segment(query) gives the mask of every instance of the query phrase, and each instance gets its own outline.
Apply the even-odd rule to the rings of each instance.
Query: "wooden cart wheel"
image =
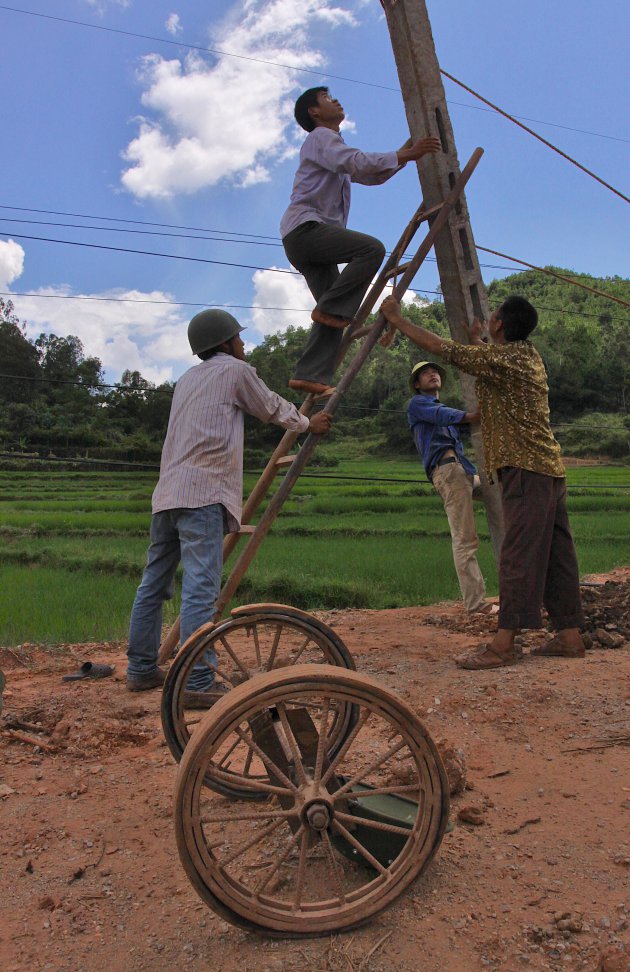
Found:
[[[342,668],[301,665],[259,675],[233,690],[206,714],[186,749],[178,773],[175,798],[175,826],[180,859],[198,894],[226,920],[245,928],[282,936],[315,936],[356,927],[385,909],[407,888],[433,857],[445,830],[448,814],[448,786],[443,766],[431,737],[411,709],[374,679]],[[266,765],[269,780],[261,785],[267,797],[265,804],[229,803],[203,784],[209,777],[220,783],[237,744],[249,752],[251,761]],[[350,705],[358,710],[358,720],[335,756],[328,758],[330,724],[335,707]],[[392,796],[410,808],[403,827],[381,822],[376,814],[357,816],[359,790],[364,807]],[[273,728],[276,750],[259,733],[264,723]],[[314,728],[309,741],[303,727],[307,717]],[[380,853],[367,849],[378,841]]]
[[[207,650],[213,650],[218,658],[217,673],[230,689],[261,672],[302,663],[320,663],[354,669],[355,665],[351,654],[343,642],[330,627],[306,613],[286,606],[261,604],[237,609],[232,617],[216,626],[206,625],[195,632],[178,654],[169,670],[163,691],[161,710],[163,729],[168,746],[175,759],[179,761],[192,733],[203,717],[203,712],[185,708],[185,685],[192,669],[200,660],[204,663]],[[339,746],[352,727],[355,716],[351,706],[340,706],[335,714],[335,732],[331,734],[331,747]],[[233,789],[226,780],[216,787],[226,795],[244,799],[265,799],[265,793],[247,788]],[[262,766],[262,776],[266,780],[266,772]]]

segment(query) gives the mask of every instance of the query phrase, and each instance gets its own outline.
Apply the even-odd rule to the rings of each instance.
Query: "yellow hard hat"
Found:
[[[446,379],[446,373],[444,368],[440,365],[432,361],[421,361],[413,366],[410,376],[409,382],[412,393],[416,394],[415,381],[416,375],[423,369],[428,366],[433,367],[439,374],[443,383]]]

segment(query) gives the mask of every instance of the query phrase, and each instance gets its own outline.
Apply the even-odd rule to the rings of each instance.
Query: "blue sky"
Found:
[[[291,118],[294,99],[305,87],[327,83],[347,111],[346,142],[371,151],[397,148],[408,135],[386,23],[378,0],[20,0],[15,8],[86,23],[90,28],[0,8],[3,141],[0,207],[0,291],[10,294],[31,338],[43,331],[79,335],[87,352],[101,358],[110,381],[132,367],[154,382],[178,377],[191,363],[185,324],[200,305],[236,306],[250,346],[289,324],[307,324],[312,303],[301,278],[264,269],[289,267],[278,239],[278,222],[287,204],[302,134]],[[591,1],[429,0],[428,5],[440,65],[509,112],[532,119],[530,126],[620,190],[628,194],[627,43],[630,14],[623,0]],[[477,243],[540,265],[551,264],[594,275],[628,275],[627,204],[448,81],[444,83],[462,165],[478,144],[486,153],[466,192]],[[421,200],[415,167],[410,166],[384,186],[354,188],[350,225],[393,244]],[[26,236],[99,244],[221,262],[203,263],[33,240]],[[160,230],[136,221],[195,228],[213,240],[156,235],[119,230]],[[415,280],[415,287],[435,292],[439,280],[435,264],[427,261]],[[37,224],[25,220],[81,224],[81,228]],[[224,51],[219,55],[190,50],[184,44]],[[509,271],[487,267],[486,282]],[[509,264],[481,253],[481,264]],[[35,210],[80,214],[83,218],[46,214]],[[124,302],[65,298],[132,298]],[[234,262],[263,270],[223,266]],[[164,39],[150,40],[112,30]]]

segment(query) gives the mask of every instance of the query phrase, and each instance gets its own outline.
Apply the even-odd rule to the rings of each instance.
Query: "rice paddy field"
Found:
[[[440,500],[425,481],[421,468],[414,460],[356,460],[339,463],[334,469],[316,468],[302,476],[240,586],[235,603],[278,601],[307,609],[386,608],[426,604],[459,597],[446,518]],[[125,637],[131,607],[146,555],[150,517],[150,498],[157,474],[142,472],[0,471],[0,643],[6,646],[116,640]],[[630,562],[630,467],[586,465],[568,469],[569,508],[582,574],[605,571]],[[497,593],[497,578],[482,505],[478,502],[479,559],[490,595]],[[165,623],[174,620],[178,611],[178,595],[165,606]],[[245,493],[251,489],[257,476],[246,474]]]

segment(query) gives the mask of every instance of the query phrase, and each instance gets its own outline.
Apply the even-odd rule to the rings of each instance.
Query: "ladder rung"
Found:
[[[405,272],[410,265],[409,261],[408,263],[404,264],[400,264],[393,268],[387,272],[386,279],[390,279],[399,275]]]
[[[439,212],[443,205],[443,201],[431,207],[427,210],[423,210],[419,215],[419,223],[425,220],[436,213]]]
[[[241,535],[246,535],[253,534],[257,528],[253,525],[249,525],[241,524],[240,528],[238,532]]]
[[[295,455],[287,455],[280,458],[276,460],[276,466],[279,467],[284,466],[291,465],[295,458]]]
[[[363,326],[352,332],[351,335],[352,340],[354,340],[362,337],[369,333],[371,329],[371,326]]]

